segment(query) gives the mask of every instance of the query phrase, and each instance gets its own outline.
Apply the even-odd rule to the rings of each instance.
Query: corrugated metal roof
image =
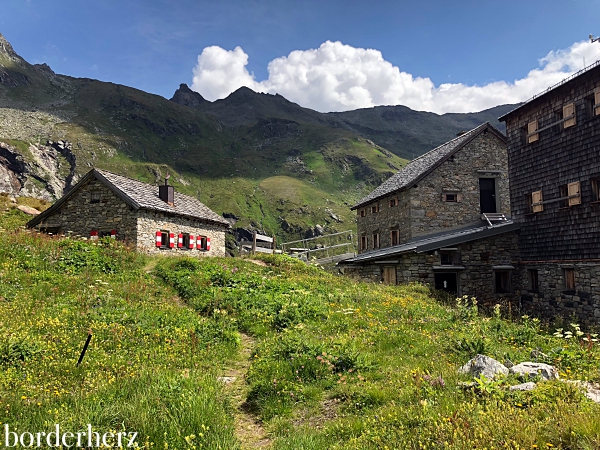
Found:
[[[479,126],[424,154],[410,162],[398,172],[379,186],[350,209],[354,210],[366,204],[393,193],[410,187],[421,179],[437,167],[449,157],[460,149],[486,129],[491,130],[503,140],[505,140],[504,135],[487,122]]]
[[[492,226],[473,225],[450,231],[432,234],[415,238],[407,243],[387,248],[369,251],[352,258],[343,261],[338,264],[351,263],[358,263],[381,259],[390,256],[413,252],[416,253],[421,253],[466,242],[472,241],[512,231],[519,229],[521,225],[510,221],[504,223]]]
[[[158,187],[107,171],[98,169],[91,169],[71,191],[56,202],[53,206],[30,221],[27,226],[35,226],[55,211],[73,195],[93,178],[98,179],[129,205],[136,209],[145,209],[164,212],[169,214],[183,216],[210,222],[229,227],[229,222],[211,210],[197,199],[185,194],[175,191],[174,196],[174,206],[169,205],[158,197]]]

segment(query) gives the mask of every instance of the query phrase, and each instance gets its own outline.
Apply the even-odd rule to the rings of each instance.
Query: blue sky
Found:
[[[600,0],[466,1],[297,1],[225,0],[220,1],[98,0],[87,2],[72,0],[2,0],[0,30],[19,54],[32,63],[47,62],[56,72],[78,77],[88,77],[127,85],[170,98],[180,83],[186,83],[211,100],[223,97],[242,84],[266,92],[277,92],[303,105],[321,110],[340,110],[379,104],[406,104],[412,108],[442,112],[480,109],[529,97],[548,84],[582,67],[584,57],[588,64],[600,55],[600,43],[589,45],[588,34],[600,35]],[[529,71],[542,68],[543,64],[556,66],[549,73],[542,71],[534,84]],[[539,60],[551,52],[556,52],[540,66]],[[278,58],[278,64],[269,73],[268,64]],[[374,49],[381,53],[366,53],[363,49]],[[525,80],[518,89],[514,80]],[[584,47],[572,47],[587,40]]]

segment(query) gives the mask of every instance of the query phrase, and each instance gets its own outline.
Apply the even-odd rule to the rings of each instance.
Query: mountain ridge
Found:
[[[108,82],[56,74],[46,65],[31,65],[19,56],[0,34],[0,75],[0,93],[0,147],[13,160],[18,156],[20,164],[4,164],[0,157],[0,176],[15,196],[22,192],[50,198],[57,198],[93,166],[158,185],[168,170],[172,175],[171,182],[180,191],[194,196],[216,212],[232,218],[239,230],[252,229],[284,239],[311,236],[316,233],[341,231],[355,228],[355,218],[349,207],[408,162],[397,155],[399,149],[410,152],[399,144],[394,150],[378,143],[385,141],[374,124],[364,126],[372,131],[357,134],[359,123],[351,117],[320,113],[291,102],[280,95],[262,94],[243,87],[224,99],[210,102],[182,84],[171,100],[133,88]],[[455,124],[447,132],[451,138],[461,127]],[[15,167],[24,167],[24,173],[8,173]],[[416,138],[408,132],[406,142]],[[434,141],[427,150],[440,144]]]

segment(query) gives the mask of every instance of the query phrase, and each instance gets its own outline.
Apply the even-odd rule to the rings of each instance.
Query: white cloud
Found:
[[[538,67],[530,71],[524,78],[511,82],[499,81],[479,86],[471,86],[460,83],[435,85],[429,78],[414,77],[385,60],[379,50],[357,48],[337,42],[326,41],[318,49],[296,50],[285,56],[277,58],[268,64],[268,79],[259,82],[247,71],[248,55],[239,47],[229,51],[217,46],[206,47],[198,58],[198,64],[195,68],[192,88],[209,100],[223,98],[243,85],[259,92],[278,93],[300,105],[324,112],[349,110],[380,105],[405,105],[413,109],[439,113],[477,111],[501,104],[520,102],[556,83],[583,67],[583,58],[588,65],[600,56],[598,45],[587,42],[579,42],[564,50],[552,51],[538,62]]]

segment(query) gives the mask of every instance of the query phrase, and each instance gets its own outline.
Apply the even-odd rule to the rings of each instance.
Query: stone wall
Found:
[[[217,256],[225,256],[225,228],[222,226],[213,225],[194,219],[178,216],[167,215],[161,212],[153,211],[140,211],[137,226],[137,246],[138,250],[151,254],[176,255],[185,255],[194,257]],[[174,248],[162,248],[156,247],[156,232],[160,230],[167,230],[175,234],[176,240],[179,233],[188,233],[195,236],[205,236],[211,239],[211,247],[210,251],[195,249],[177,248],[177,241]]]
[[[380,238],[380,248],[391,246],[391,229],[399,229],[400,242],[404,242],[410,238],[410,191],[404,191],[386,197],[357,210],[357,222],[358,242],[359,254],[368,251],[373,250],[373,234],[379,234]],[[367,236],[367,249],[360,249],[360,236]],[[390,202],[393,198],[398,200],[398,206],[390,206]],[[375,204],[379,206],[379,212],[372,212],[372,208]],[[365,217],[361,217],[361,210],[365,210]]]
[[[510,302],[514,308],[518,308],[520,289],[520,274],[518,268],[518,237],[516,231],[481,239],[455,246],[459,255],[454,265],[442,266],[440,251],[416,254],[410,253],[385,258],[390,263],[367,263],[363,265],[341,266],[341,270],[345,275],[366,281],[377,282],[383,282],[383,267],[395,266],[398,284],[418,282],[435,287],[435,273],[446,272],[453,272],[458,274],[459,291],[457,295],[475,296],[483,306],[492,306],[497,303],[506,305]],[[511,293],[495,293],[495,274],[496,270],[508,270],[511,278]]]
[[[61,233],[68,235],[80,236],[89,238],[91,230],[96,230],[101,233],[116,230],[116,235],[118,239],[135,244],[137,235],[137,213],[111,190],[97,180],[93,179],[79,190],[66,202],[60,207],[59,211],[49,217],[35,228],[43,229],[53,227],[59,228]],[[99,193],[99,200],[96,204],[91,202],[91,191]]]
[[[410,236],[414,237],[451,229],[481,221],[479,178],[496,178],[496,210],[510,217],[510,198],[508,172],[508,161],[506,144],[497,137],[486,130],[418,183],[416,187],[411,189],[410,216]],[[447,202],[442,199],[444,192],[457,193],[459,202]],[[480,172],[485,170],[494,171],[487,174]]]
[[[481,221],[479,178],[495,178],[497,210],[510,217],[510,202],[506,144],[496,136],[486,130],[481,134],[424,178],[414,187],[391,195],[357,209],[357,227],[360,249],[360,236],[367,236],[367,249],[361,249],[359,254],[373,249],[373,234],[378,233],[380,237],[380,248],[391,246],[390,230],[399,229],[400,244],[419,236],[458,228]],[[455,193],[458,197],[458,202],[447,202],[443,200],[443,193]],[[391,198],[397,198],[399,202],[398,206],[389,207]],[[374,205],[379,205],[379,212],[371,212]],[[365,217],[361,217],[361,210],[365,210]],[[486,174],[481,171],[491,171]]]
[[[523,312],[546,319],[554,319],[558,316],[562,316],[566,319],[586,324],[600,324],[600,263],[596,262],[559,263],[537,262],[524,264],[520,267],[520,275],[522,286],[521,304]],[[565,269],[573,269],[575,277],[575,290],[567,290],[565,286]],[[533,290],[528,270],[537,270],[538,282],[538,288]]]

